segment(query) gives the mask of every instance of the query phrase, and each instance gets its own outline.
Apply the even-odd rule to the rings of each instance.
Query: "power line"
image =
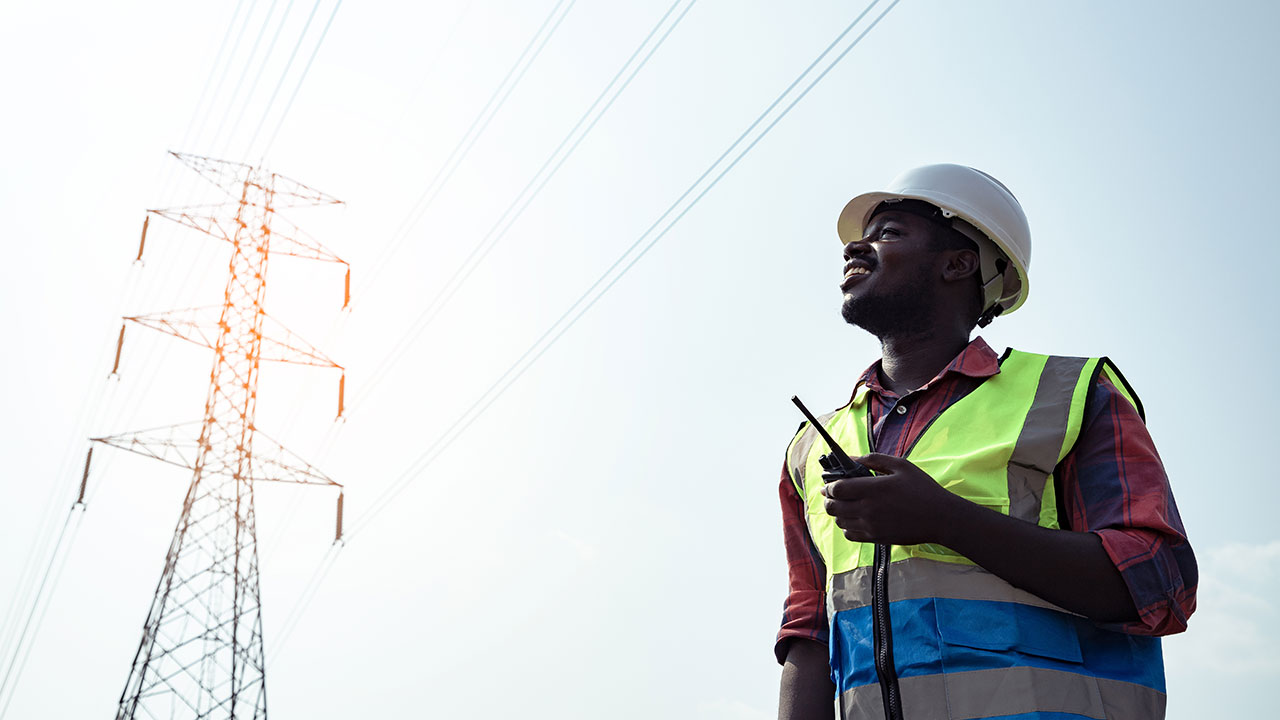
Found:
[[[375,370],[360,397],[367,398],[374,387],[385,378],[390,367],[402,356],[410,337],[420,334],[492,249],[505,235],[564,163],[600,120],[670,34],[681,22],[697,0],[690,0],[672,22],[672,15],[684,0],[676,0],[661,17],[563,139],[521,191],[513,200],[494,225],[456,271],[444,288],[421,314],[410,331]],[[325,433],[321,443],[322,450],[333,446],[333,439],[342,426],[334,425]],[[359,401],[347,405],[347,416],[354,410]],[[661,30],[661,36],[653,42]]]
[[[263,116],[256,127],[246,149],[251,149],[268,117],[270,109],[274,104],[276,98],[285,81],[305,37],[323,0],[317,0],[306,20],[279,80],[268,100]]]
[[[666,11],[524,187],[517,195],[436,295],[370,375],[358,398],[349,405],[349,410],[354,411],[404,355],[412,343],[439,314],[493,248],[502,240],[532,202],[626,89],[698,0],[690,0],[672,22],[667,23],[684,0],[676,0]],[[665,31],[654,41],[665,25]]]
[[[72,522],[84,509],[73,506],[69,512],[59,533],[45,571],[41,578],[20,633],[10,648],[11,652],[3,677],[0,681],[0,718],[4,717],[16,691],[17,684],[24,669],[40,625],[48,606],[47,602],[69,555],[71,542],[67,543],[68,550],[60,554],[68,529],[72,528],[72,541],[80,525]],[[53,575],[53,585],[48,584]],[[49,594],[44,592],[49,587]]]
[[[239,0],[223,34],[220,44],[191,118],[184,133],[184,138],[189,136],[197,120],[203,118],[207,121],[209,114],[200,112],[232,34],[246,0]],[[100,385],[97,395],[89,402],[82,404],[80,415],[76,422],[76,440],[70,444],[76,448],[82,448],[85,424],[99,415],[106,385]],[[15,586],[15,592],[4,625],[8,631],[17,608],[23,605],[20,596],[25,595],[34,579],[34,569],[25,565],[19,581]],[[57,486],[51,488],[50,497],[40,523],[37,537],[47,537],[45,528],[50,527],[54,517],[51,512],[56,506]],[[79,453],[68,446],[56,476],[62,477]],[[139,290],[137,283],[129,283],[120,302],[126,305]],[[37,540],[28,555],[28,566],[32,558],[44,554],[40,548],[49,546]],[[252,13],[252,3],[240,25],[240,32],[235,40],[237,46]],[[94,368],[99,368],[107,357],[105,335],[101,353]],[[113,328],[109,334],[114,338],[115,332]]]
[[[260,163],[264,160],[279,133],[308,74],[321,46],[322,46],[335,17],[342,4],[342,0],[338,0],[333,9],[309,58],[284,110],[270,139],[261,153]],[[252,139],[248,147],[252,147]]]
[[[227,153],[246,112],[251,104],[259,83],[265,73],[267,64],[271,57],[294,4],[294,0],[289,0],[266,50],[263,55],[254,79],[247,92],[239,113],[228,134],[227,143],[222,152],[223,157]],[[251,53],[250,60],[256,53],[256,41],[255,43],[255,53]],[[263,31],[265,31],[267,24],[264,20]],[[274,1],[272,6],[274,10]]]
[[[230,96],[226,102],[227,112],[209,144],[211,148],[216,144],[226,126],[225,121],[229,115],[231,106],[235,105],[257,53],[275,10],[278,0],[273,0],[268,7],[266,15],[242,66],[240,74]]]
[[[751,140],[746,141],[880,1],[873,0],[836,38],[666,210],[651,224],[473,404],[385,491],[372,503],[369,510],[351,523],[348,538],[357,533],[397,495],[520,377],[570,328],[592,307],[730,171],[789,113],[792,108],[848,54],[901,0],[895,0],[840,52]],[[730,162],[724,162],[740,146],[744,146]]]
[[[228,57],[234,57],[246,30],[253,11],[253,6],[251,6],[245,16],[230,53]],[[222,86],[225,81],[231,66],[229,62],[221,74],[211,99],[215,100],[221,92]],[[210,115],[209,113],[202,114],[202,121],[196,133],[196,138],[202,134]]]
[[[3,626],[4,630],[5,646],[17,631],[16,623],[21,609],[30,603],[32,613],[36,612],[43,596],[48,601],[56,586],[56,581],[44,592],[50,571],[57,559],[57,548],[63,541],[66,525],[58,535],[54,551],[48,554],[47,566],[40,582],[40,590],[35,597],[30,596],[36,582],[39,564],[35,560],[46,556],[52,536],[51,532],[60,493],[58,483],[51,483],[49,497],[18,581],[15,585]],[[74,440],[69,443],[54,477],[64,477],[83,446],[87,429],[101,418],[108,389],[115,387],[109,382],[99,382],[92,398],[81,405],[81,410],[75,424]],[[239,45],[253,12],[253,2],[242,19],[240,13],[245,4],[244,0],[239,0],[227,25],[193,113],[183,137],[190,136],[197,120],[202,118],[207,122],[209,113],[200,113],[221,63],[225,49],[240,19],[240,31],[236,34],[235,47]],[[128,282],[120,302],[125,306],[141,291],[137,282]],[[95,368],[101,368],[108,357],[108,345],[104,338]],[[226,74],[225,68],[218,85],[219,91]],[[109,334],[114,337],[114,327]]]
[[[265,71],[266,66],[291,13],[294,0],[290,0],[282,16],[253,81],[251,88],[242,105],[227,142],[228,148],[244,114],[252,103],[252,95]],[[273,0],[255,41],[253,49],[245,62],[234,92],[224,105],[226,109],[218,123],[213,137],[208,144],[212,145],[221,135],[231,114],[231,109],[243,83],[261,40],[269,25],[276,4]],[[292,64],[303,44],[310,26],[322,1],[317,0],[308,17],[277,83],[275,90],[264,109],[258,126],[259,130],[269,116],[277,93],[287,77]],[[204,254],[201,250],[201,254],[188,263],[185,275],[180,287],[187,286],[192,276],[198,269],[202,270],[201,277],[202,281],[210,277],[216,271],[217,263],[203,262]],[[342,1],[339,0],[329,19],[330,25]],[[312,54],[312,60],[324,39],[323,33]],[[202,182],[197,178],[191,178],[188,182]],[[281,123],[287,115],[287,109],[281,117]],[[252,139],[246,149],[246,155],[253,142]],[[328,24],[324,30],[327,34]],[[241,35],[245,32],[242,26]],[[224,146],[223,155],[227,151]],[[167,345],[163,352],[167,352]]]
[[[428,80],[433,76],[440,65],[440,61],[455,41],[459,29],[475,4],[476,0],[467,0],[453,20],[436,50],[423,64],[424,70],[407,96],[411,98],[421,97],[425,95]],[[384,155],[395,140],[392,132],[383,132],[378,151],[371,153],[376,156]],[[389,130],[399,128],[409,114],[409,103],[404,103],[396,120],[386,126]]]
[[[17,683],[38,633],[40,622],[47,610],[76,533],[66,538],[66,526],[65,522],[50,552],[34,596],[30,595],[37,577],[36,568],[41,565],[34,562],[37,558],[45,556],[48,543],[37,540],[32,546],[19,581],[16,585],[1,635],[6,638],[5,647],[12,647],[12,653],[0,686],[0,699],[7,690],[8,698],[0,708],[1,717],[16,691]],[[233,63],[233,59],[252,19],[256,3],[250,3],[242,18],[240,14],[246,3],[240,0],[235,9],[224,33],[195,109],[184,133],[184,142],[190,137],[198,119],[202,120],[196,135],[203,134],[212,113],[201,111],[207,97],[211,103],[216,101]],[[273,0],[254,43],[253,50],[246,60],[235,89],[217,126],[215,137],[220,136],[252,63],[273,14],[277,3]],[[91,426],[100,421],[107,388],[115,387],[110,383],[102,383],[92,401],[82,405],[80,416],[76,423],[77,437],[85,437],[86,420]],[[258,73],[240,111],[237,124],[251,102],[253,93],[294,3],[290,1],[280,19],[274,35],[262,59]],[[18,630],[17,620],[20,609],[30,606],[16,643],[10,646],[8,642]],[[137,283],[131,283],[123,302],[127,305],[135,300],[141,288]],[[207,275],[210,266],[196,258],[187,269],[185,284],[198,266],[204,268]],[[136,415],[142,401],[141,392],[142,386],[138,385],[129,395],[136,398],[131,415]],[[74,452],[69,447],[57,476],[62,476]],[[111,458],[107,457],[95,467],[100,477],[111,464]],[[52,493],[44,516],[48,516],[55,505],[56,493]],[[224,64],[224,53],[238,24],[239,28],[230,52],[226,55]],[[37,537],[47,537],[44,529],[52,518],[47,518],[40,525]],[[145,360],[162,361],[169,348],[167,344],[158,360],[150,356]],[[208,93],[216,75],[219,79],[213,94]],[[103,367],[102,362],[106,357],[105,350],[94,368]],[[56,564],[59,570],[51,577]],[[334,19],[331,14],[329,24]],[[222,72],[217,71],[221,64]],[[143,371],[142,376],[150,375]],[[165,184],[171,184],[171,178]]]
[[[245,98],[228,143],[233,140],[235,130],[252,101],[253,92],[265,71],[266,66],[291,13],[294,2],[290,0],[282,15],[260,65],[248,95]],[[257,54],[257,48],[269,25],[274,11],[274,0],[260,29],[252,51],[244,64],[239,81],[231,98],[225,104],[227,108],[218,124],[214,139],[220,136],[231,113],[231,108],[247,75],[254,56]],[[183,280],[178,287],[188,286],[197,269],[201,270],[201,279],[206,279],[217,270],[218,263],[204,262],[205,254],[210,251],[202,248],[197,256],[188,264]],[[318,10],[322,0],[317,0],[311,11],[297,40],[276,87],[276,93],[287,78],[292,63],[303,44],[310,26]],[[269,115],[276,95],[274,91],[263,112],[259,128]],[[135,393],[134,416],[141,405],[143,399],[139,393]],[[167,343],[160,353],[158,362],[162,362],[170,347]],[[312,60],[324,40],[323,33],[312,53]],[[331,25],[333,18],[341,4],[339,0],[328,20]],[[241,36],[247,26],[248,17],[241,29]],[[287,110],[281,116],[281,122],[287,115]],[[240,43],[237,38],[236,48]],[[329,26],[325,26],[325,34]],[[304,70],[303,79],[307,75]],[[302,79],[298,81],[300,87]]]
[[[454,169],[461,163],[469,149],[478,139],[525,73],[567,14],[569,7],[560,13],[564,0],[560,0],[551,10],[499,84],[494,89],[484,107],[455,146],[445,164],[440,168],[427,189],[415,204],[415,211],[445,171],[452,172],[449,166],[461,150],[463,157],[458,157]],[[427,76],[433,71],[444,51],[451,42],[459,26],[475,1],[469,0],[452,24],[440,48],[429,65]],[[323,457],[326,451],[333,446],[333,440],[344,424],[334,423],[324,434],[320,443],[319,457]],[[278,525],[275,531],[277,535],[282,532],[298,506],[299,500],[295,498],[287,514],[285,522]],[[293,422],[301,408],[301,391],[294,400],[294,409],[285,427],[293,427]],[[414,213],[411,209],[410,215],[403,221],[393,237],[393,245],[399,236]],[[377,265],[389,255],[385,248],[374,262],[375,274]],[[332,342],[334,327],[341,319],[334,321],[328,340]],[[348,417],[352,406],[348,403],[347,410]],[[546,30],[555,21],[550,31]]]
[[[472,260],[479,253],[478,263],[516,221],[526,208],[607,111],[671,33],[680,23],[697,0],[690,0],[673,22],[668,25],[657,42],[650,47],[650,43],[664,26],[684,0],[677,0],[668,9],[618,70],[610,81],[574,125],[569,132],[517,196],[467,259]],[[326,553],[304,587],[297,601],[287,616],[276,639],[271,659],[277,656],[280,648],[292,633],[301,617],[310,605],[324,579],[335,564],[339,549],[331,547],[331,551]],[[466,269],[466,274],[462,276],[463,282],[470,273],[465,262],[458,270],[446,285],[451,285]],[[555,13],[555,8],[526,48],[525,55]],[[490,99],[490,104],[519,64],[519,59]],[[432,307],[444,304],[433,301],[423,315],[431,311]],[[354,409],[355,404],[348,406],[348,414]],[[633,66],[636,60],[643,53],[644,57]],[[477,122],[484,114],[484,110],[480,115],[476,117]],[[371,380],[370,385],[374,385],[379,381]],[[625,74],[627,78],[619,84]],[[375,371],[374,375],[378,376],[380,371]],[[648,53],[644,52],[646,47],[649,47]],[[425,328],[427,323],[419,323]],[[589,118],[590,122],[582,129]],[[496,233],[501,227],[503,232]],[[594,113],[599,106],[599,113]],[[568,145],[568,150],[561,154]],[[485,241],[490,241],[486,248]],[[384,372],[386,363],[381,368]],[[435,300],[441,299],[439,294]],[[612,92],[617,85],[616,92]]]
[[[463,20],[474,5],[475,0],[468,0],[452,23],[443,40],[430,60],[426,64],[427,69],[409,96],[420,95],[428,77],[434,73],[444,53],[452,43]],[[285,431],[280,440],[289,441],[289,430],[296,428],[296,422],[303,408],[302,403],[305,393],[301,388],[295,395],[288,418],[284,423]],[[344,313],[332,321],[322,344],[331,347],[344,328],[348,314]],[[295,499],[284,521],[278,524],[267,545],[270,549],[274,541],[288,524],[299,501]],[[336,424],[324,433],[321,444],[321,453],[330,446],[329,441],[341,424]],[[384,133],[381,148],[375,155],[382,155],[392,141],[390,133]],[[408,113],[406,108],[397,120],[388,127],[398,127]],[[347,412],[349,416],[351,406],[348,402]]]
[[[504,77],[453,149],[393,235],[391,241],[375,260],[366,274],[362,287],[373,288],[384,267],[432,205],[439,194],[511,94],[574,5],[575,0],[558,0]]]
[[[268,657],[268,665],[278,656],[281,649],[293,632],[317,593],[319,588],[336,562],[342,545],[331,545],[310,577],[293,608],[288,613],[274,642],[273,648]]]
[[[428,210],[435,198],[447,183],[512,93],[574,5],[577,0],[558,0],[490,96],[467,130],[455,145],[446,160],[393,235],[392,241],[373,262],[366,287],[374,287],[373,282],[381,268],[407,237],[408,233]],[[325,434],[322,447],[331,447],[330,439],[337,430],[331,427]]]
[[[235,103],[263,38],[270,24],[277,2],[273,0],[262,22],[249,55],[244,61],[239,78],[230,97],[221,103],[223,110],[214,127],[212,139],[206,143],[212,145],[223,134]],[[177,287],[190,287],[193,276],[200,271],[201,284],[215,272],[219,263],[207,261],[209,254],[217,251],[208,246],[200,246],[187,264],[185,272]],[[235,54],[253,17],[255,7],[250,7],[245,16],[231,53],[226,60],[217,89],[211,99],[211,105],[217,101],[226,78],[235,63]],[[265,53],[252,87],[256,88],[281,31],[288,20],[294,1],[290,0],[281,16],[275,33]],[[200,113],[198,103],[195,117],[203,118],[200,132],[192,138],[189,131],[184,136],[183,145],[187,144],[189,136],[192,142],[204,134],[203,130],[213,113],[209,112]],[[142,403],[145,386],[132,387],[129,397],[133,402],[135,415]],[[144,360],[149,363],[148,368],[162,362],[167,355],[169,346],[165,345],[158,356],[152,354]],[[151,305],[156,296],[156,287],[153,283],[150,290],[138,304],[145,306]],[[179,195],[191,196],[193,184],[204,180],[184,175],[188,179],[185,185],[186,190]],[[170,164],[169,178],[164,187],[173,185],[172,179],[177,170],[176,164]],[[241,108],[241,116],[251,103],[253,90],[251,89]],[[211,80],[218,64],[216,59],[210,74]],[[234,24],[234,19],[228,29],[228,34]]]
[[[193,113],[187,127],[182,136],[182,145],[185,146],[197,121],[201,116],[200,110],[203,105],[227,44],[241,8],[244,4],[244,0],[239,0],[220,44]],[[171,177],[174,171],[169,171]]]
[[[862,11],[819,55],[681,195],[617,259],[545,332],[392,483],[350,527],[346,534],[347,540],[365,527],[413,480],[433,462],[592,307],[729,172],[901,1],[894,0],[839,52],[752,139],[748,139],[814,70],[838,46],[881,0],[872,0]],[[336,551],[324,558],[314,571],[308,583],[309,592],[291,612],[286,624],[298,622],[295,616],[305,610],[318,585],[336,560]],[[728,163],[724,162],[740,145],[742,149]]]

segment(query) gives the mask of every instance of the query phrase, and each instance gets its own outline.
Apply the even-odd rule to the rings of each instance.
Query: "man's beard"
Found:
[[[913,335],[929,330],[932,325],[932,310],[935,304],[936,288],[930,283],[924,281],[927,273],[921,272],[921,282],[909,284],[915,287],[904,287],[886,294],[845,295],[841,310],[842,316],[846,322],[862,328],[878,338]]]

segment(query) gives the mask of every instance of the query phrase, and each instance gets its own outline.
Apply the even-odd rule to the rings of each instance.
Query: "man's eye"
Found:
[[[884,237],[897,236],[900,234],[896,228],[881,228],[878,232],[869,234],[863,238],[863,242],[873,242]]]

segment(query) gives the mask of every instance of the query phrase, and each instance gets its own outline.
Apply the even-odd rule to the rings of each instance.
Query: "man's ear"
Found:
[[[970,249],[948,250],[945,254],[946,258],[943,267],[943,280],[951,282],[962,280],[977,275],[980,269],[980,258],[976,251]]]

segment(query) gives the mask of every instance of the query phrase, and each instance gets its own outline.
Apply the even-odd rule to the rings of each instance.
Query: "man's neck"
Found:
[[[880,370],[881,380],[886,389],[898,395],[904,395],[921,387],[939,374],[970,343],[967,331],[946,333],[888,337],[881,337],[882,356]]]

